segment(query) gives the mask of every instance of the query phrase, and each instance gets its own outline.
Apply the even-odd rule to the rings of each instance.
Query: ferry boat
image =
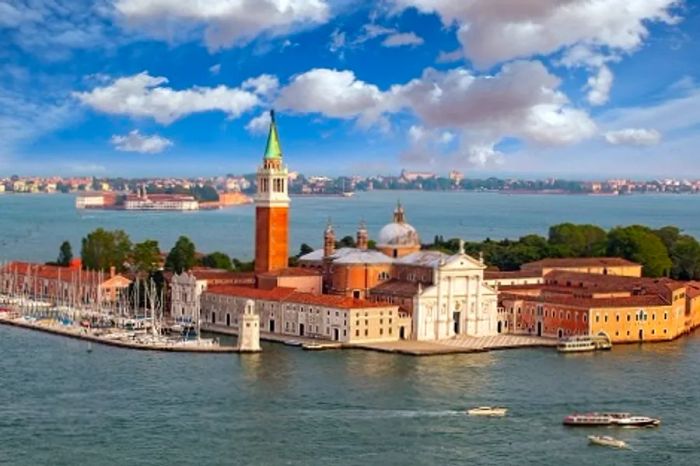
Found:
[[[478,407],[467,410],[467,414],[471,416],[480,416],[499,417],[504,417],[507,413],[507,408],[501,407],[497,407],[481,406],[483,407]]]
[[[638,427],[654,427],[660,425],[661,420],[645,416],[638,416],[627,413],[619,412],[621,413],[597,413],[573,414],[565,417],[563,421],[563,425],[572,426],[590,427],[603,426]]]
[[[607,446],[611,447],[624,449],[629,448],[627,443],[621,440],[608,436],[589,435],[588,437],[590,444],[594,445]]]
[[[570,339],[562,340],[558,343],[557,347],[557,351],[563,353],[585,352],[596,351],[596,345],[588,338],[584,338],[576,337]]]
[[[612,346],[610,339],[604,334],[603,335],[587,336],[573,336],[569,338],[560,340],[556,350],[563,353],[580,352],[586,352],[598,350],[610,350]]]

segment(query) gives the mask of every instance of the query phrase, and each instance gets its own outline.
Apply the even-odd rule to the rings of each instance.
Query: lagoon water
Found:
[[[270,343],[257,355],[198,355],[146,353],[96,345],[89,354],[86,343],[0,325],[0,464],[23,465],[231,465],[446,465],[450,464],[700,465],[700,333],[670,343],[620,346],[600,354],[560,355],[548,348],[422,358],[358,351],[309,352]],[[631,196],[627,197],[511,196],[488,193],[360,193],[356,198],[295,198],[292,214],[292,244],[304,241],[317,245],[326,218],[331,215],[341,234],[353,234],[358,218],[364,217],[373,235],[388,219],[398,195],[406,206],[408,218],[426,239],[437,233],[471,239],[513,237],[532,232],[544,234],[550,224],[569,220],[610,226],[620,224],[677,225],[700,237],[700,196]],[[152,237],[168,248],[179,234],[189,234],[202,250],[222,250],[243,258],[251,252],[252,207],[188,214],[74,211],[72,196],[4,196],[0,196],[0,259],[53,260],[61,240],[70,239],[77,251],[80,237],[97,226],[124,229],[136,240]],[[570,429],[561,425],[562,417],[572,411],[627,410],[663,418],[659,429]],[[463,408],[487,404],[508,405],[511,415],[500,420],[465,417]],[[587,446],[586,434],[612,434],[629,442],[631,451]]]
[[[417,228],[424,242],[431,242],[435,234],[472,240],[514,238],[531,233],[546,234],[550,225],[567,221],[596,224],[606,227],[638,223],[656,227],[671,224],[679,226],[688,233],[700,237],[700,195],[577,196],[573,195],[508,195],[496,193],[459,192],[376,191],[356,194],[353,198],[331,197],[296,197],[292,199],[291,222],[291,250],[295,253],[302,242],[320,248],[325,224],[331,218],[338,236],[354,235],[361,219],[366,221],[371,238],[376,236],[380,228],[390,221],[395,204],[399,198],[405,207],[408,221]],[[70,240],[77,255],[80,248],[80,239],[95,228],[124,229],[134,241],[157,239],[163,250],[169,250],[179,235],[188,235],[202,252],[219,250],[241,259],[251,259],[254,209],[249,205],[220,210],[182,213],[75,210],[73,195],[7,195],[0,195],[0,260],[17,259],[44,261],[56,259],[60,242]]]

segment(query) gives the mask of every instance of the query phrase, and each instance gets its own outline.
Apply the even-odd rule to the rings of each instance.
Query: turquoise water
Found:
[[[700,465],[700,333],[668,344],[617,346],[609,353],[562,356],[551,350],[540,349],[420,358],[359,351],[306,352],[278,345],[265,345],[262,355],[197,355],[145,353],[95,345],[89,354],[85,342],[0,326],[0,464],[25,465],[188,465],[192,464],[315,465],[571,464],[576,465],[663,464]],[[550,224],[569,220],[610,226],[637,222],[655,226],[675,224],[700,237],[700,196],[662,196],[596,197],[462,193],[377,192],[360,194],[355,198],[295,198],[292,205],[292,242],[296,245],[303,241],[317,245],[327,217],[332,216],[340,234],[352,234],[359,218],[364,217],[373,235],[388,219],[398,196],[406,206],[409,220],[428,241],[435,233],[472,239],[513,237],[532,232],[544,234]],[[249,206],[212,212],[177,213],[75,212],[71,196],[4,196],[0,196],[0,258],[53,259],[62,239],[71,239],[77,252],[80,237],[98,226],[124,229],[136,240],[155,237],[167,248],[180,233],[190,235],[202,250],[222,250],[240,257],[250,256],[253,209]],[[625,410],[662,417],[660,429],[632,430],[599,429],[579,430],[562,427],[561,418],[572,411]],[[461,414],[464,408],[486,404],[504,404],[512,410],[506,419],[474,419]],[[627,452],[587,446],[586,434],[612,434],[629,442],[633,449]]]
[[[14,328],[0,327],[0,463],[19,465],[128,465],[248,464],[253,465],[435,465],[468,464],[574,465],[653,464],[694,465],[699,464],[700,412],[700,334],[673,343],[642,346],[617,346],[610,353],[562,356],[551,350],[540,349],[420,358],[359,351],[306,352],[278,345],[265,345],[263,353],[254,355],[196,355],[145,353],[95,345],[88,354],[86,343]],[[562,416],[575,410],[629,410],[662,417],[663,423],[659,429],[574,429],[561,426]],[[471,418],[462,414],[463,408],[485,404],[503,404],[512,410],[504,419]],[[627,441],[632,447],[628,452],[587,445],[586,434],[612,434]]]
[[[654,226],[677,225],[700,238],[700,196],[684,195],[589,196],[557,195],[507,195],[496,193],[454,192],[378,191],[358,194],[352,198],[330,197],[293,197],[291,215],[291,247],[295,252],[303,241],[320,248],[324,224],[331,216],[338,236],[354,235],[360,220],[366,221],[371,237],[375,237],[381,227],[390,221],[395,203],[399,198],[406,207],[408,221],[414,225],[425,242],[431,242],[434,235],[441,234],[447,238],[460,236],[468,240],[512,238],[531,233],[546,234],[549,225],[566,221],[595,223],[605,227],[636,223]],[[60,243],[66,239],[71,240],[75,253],[79,252],[80,239],[96,227],[123,228],[136,242],[148,238],[159,240],[163,249],[168,251],[180,234],[190,236],[201,251],[220,250],[239,258],[251,258],[254,209],[249,205],[221,210],[184,213],[160,212],[79,211],[74,208],[74,197],[69,195],[0,195],[0,259],[24,259],[42,261],[55,259]]]

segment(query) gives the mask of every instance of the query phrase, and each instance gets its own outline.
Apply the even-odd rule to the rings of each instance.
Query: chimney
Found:
[[[357,234],[356,245],[358,249],[363,250],[368,250],[368,232],[365,225],[364,221],[361,221],[358,229]]]
[[[324,258],[331,256],[335,251],[335,234],[331,223],[329,218],[327,226],[324,233]]]
[[[109,276],[110,278],[114,278],[116,275],[116,268],[115,266],[111,266],[109,270]]]

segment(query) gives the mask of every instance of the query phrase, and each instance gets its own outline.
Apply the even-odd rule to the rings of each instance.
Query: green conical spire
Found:
[[[282,154],[277,128],[276,126],[274,110],[270,110],[270,125],[266,148],[264,156],[264,159],[282,159]]]

